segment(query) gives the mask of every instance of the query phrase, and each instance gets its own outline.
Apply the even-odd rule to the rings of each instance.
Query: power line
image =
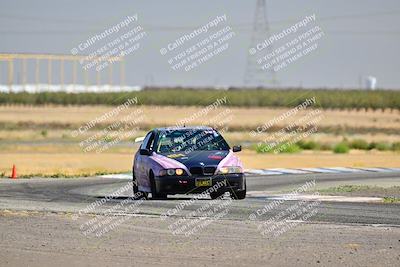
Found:
[[[9,15],[0,13],[0,20],[4,19],[17,20],[26,20],[43,22],[60,23],[91,23],[89,22],[97,23],[98,20],[94,21],[86,19],[84,20],[81,19],[77,20],[55,18],[33,17],[27,16]],[[376,17],[380,16],[400,14],[400,10],[386,10],[388,11],[383,11],[371,13],[362,13],[354,14],[338,15],[323,17],[317,17],[317,21],[322,21],[344,19],[356,19],[361,18]],[[177,31],[192,30],[201,27],[201,25],[193,26],[171,26],[149,25],[143,25],[143,27],[146,26],[146,28],[151,29],[163,31],[164,30],[172,30]],[[294,18],[290,19],[270,21],[269,22],[270,25],[294,22],[298,21],[298,18]],[[251,23],[246,22],[242,23],[236,24],[232,24],[229,26],[236,27],[251,27],[254,25]],[[108,21],[110,18],[107,18]]]
[[[23,34],[26,35],[55,35],[84,35],[93,34],[99,30],[89,30],[87,31],[78,31],[80,32],[74,31],[0,31],[0,34],[17,35]],[[324,29],[324,32],[329,34],[336,35],[356,34],[357,35],[400,35],[400,31],[363,31],[341,30],[328,30]],[[235,32],[242,32],[251,33],[252,29],[235,29],[234,27]],[[147,31],[160,31],[162,30],[149,29],[143,28]]]
[[[272,69],[265,71],[261,69],[257,61],[257,57],[255,54],[251,54],[247,52],[246,69],[245,67],[244,82],[245,86],[250,87],[265,87],[269,85],[275,85],[277,84],[275,71]],[[266,36],[269,36],[270,30],[268,22],[266,0],[257,0],[256,5],[252,34],[249,48],[254,48],[257,44],[262,42]],[[268,47],[266,52],[271,51],[274,49],[272,45]]]
[[[104,30],[104,28],[94,28],[83,31],[67,30],[31,30],[27,31],[26,29],[22,30],[8,30],[0,31],[0,34],[13,35],[17,35],[22,34],[26,35],[30,34],[51,35],[58,35],[62,34],[75,35],[83,35],[92,34]],[[371,13],[364,13],[328,16],[326,17],[317,17],[316,21],[327,21],[349,19],[356,19],[399,14],[400,10],[386,10],[388,11],[383,11]],[[90,23],[90,20],[76,20],[53,18],[34,17],[9,15],[0,13],[0,20],[4,19],[19,20],[28,20],[44,22],[61,23]],[[142,27],[149,32],[180,32],[189,31],[201,27],[201,25],[193,26],[166,26],[143,24]],[[331,30],[331,31],[324,29],[324,32],[331,34],[346,35],[346,34],[369,35],[399,35],[400,31],[351,31]],[[229,24],[237,32],[253,32],[253,24],[247,23],[239,23],[237,24]],[[269,21],[269,25],[287,24],[288,23],[297,22],[299,18],[295,18],[291,19]],[[269,27],[270,31],[275,28]]]

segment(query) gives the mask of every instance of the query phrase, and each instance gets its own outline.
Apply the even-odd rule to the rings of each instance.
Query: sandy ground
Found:
[[[94,173],[103,171],[112,172],[124,172],[131,171],[131,167],[133,158],[133,152],[112,153],[54,152],[31,152],[28,150],[15,153],[11,152],[0,152],[0,172],[8,176],[14,163],[17,167],[18,174],[43,174],[62,173],[69,174]],[[305,152],[298,154],[258,154],[254,151],[246,150],[238,154],[244,164],[245,168],[284,168],[331,167],[400,167],[400,153],[396,152],[382,152],[374,151],[370,152],[360,151],[353,151],[349,154],[334,154],[330,152]]]
[[[322,224],[302,224],[277,237],[263,237],[251,222],[235,221],[214,222],[194,236],[174,235],[167,229],[167,225],[158,218],[146,217],[132,217],[100,238],[84,236],[79,227],[91,217],[81,216],[75,221],[67,214],[28,213],[24,212],[3,212],[0,216],[1,239],[0,248],[0,266],[161,266],[300,266],[400,266],[400,228],[386,227],[358,226]]]
[[[231,201],[226,196],[212,207],[223,205],[229,210],[221,219],[206,214],[207,208],[214,200],[204,199],[198,200],[164,219],[163,214],[178,207],[191,198],[186,196],[171,197],[167,200],[155,200],[135,201],[122,205],[132,193],[128,184],[129,180],[95,177],[78,179],[0,179],[0,266],[204,266],[396,266],[400,264],[400,240],[399,213],[400,205],[363,202],[322,202],[314,207],[312,217],[305,218],[303,214],[310,213],[300,208],[301,202],[295,200],[285,201],[271,209],[265,214],[252,219],[251,214],[274,202],[271,192],[294,189],[315,178],[315,183],[324,189],[327,185],[371,181],[376,183],[399,182],[399,172],[387,173],[368,173],[299,175],[263,176],[247,176],[248,190],[264,192],[265,197],[249,195],[245,200]],[[286,216],[293,212],[302,212],[297,221],[283,220],[285,227],[283,233],[277,235],[277,230],[271,230],[265,237],[257,227],[285,211]],[[170,226],[182,219],[184,233],[174,234]],[[184,234],[194,229],[203,219],[211,221],[188,236]],[[103,202],[102,198],[116,191],[120,192],[117,198]],[[137,209],[125,209],[134,204]],[[98,226],[91,229],[87,225]],[[94,233],[102,233],[98,238]],[[94,203],[103,203],[94,207]],[[216,214],[223,210],[217,209]]]
[[[389,197],[394,198],[400,200],[400,187],[399,182],[395,182],[391,186],[391,184],[380,181],[380,186],[376,186],[377,181],[370,181],[370,183],[374,183],[374,185],[368,185],[368,182],[363,181],[362,184],[354,184],[344,183],[339,186],[333,187],[324,188],[322,191],[318,189],[319,194],[336,196],[338,195],[342,196],[363,197]]]

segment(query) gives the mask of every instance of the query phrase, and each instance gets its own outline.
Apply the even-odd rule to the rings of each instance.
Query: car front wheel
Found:
[[[155,182],[154,175],[151,171],[150,175],[151,189],[152,199],[167,199],[167,194],[161,192],[157,192],[156,184]]]
[[[148,193],[147,192],[143,192],[138,190],[138,186],[137,181],[134,174],[134,170],[133,173],[132,187],[133,191],[133,198],[136,199],[140,199],[144,198],[147,199],[148,195]]]
[[[225,192],[215,191],[217,192],[211,192],[210,195],[211,199],[216,199],[224,195]]]
[[[239,200],[245,199],[246,195],[246,189],[247,187],[246,184],[244,190],[239,190],[231,191],[230,194],[232,198],[232,199]]]

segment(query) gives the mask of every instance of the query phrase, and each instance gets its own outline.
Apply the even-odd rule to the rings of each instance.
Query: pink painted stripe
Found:
[[[151,158],[161,165],[162,167],[166,169],[173,168],[180,168],[184,169],[188,174],[189,172],[186,166],[183,164],[173,159],[171,159],[162,155],[156,154],[155,151],[151,157]]]
[[[231,151],[229,151],[228,155],[222,160],[220,162],[217,167],[217,171],[218,170],[223,167],[236,166],[238,166],[242,168],[243,170],[243,166],[241,162],[237,156]]]

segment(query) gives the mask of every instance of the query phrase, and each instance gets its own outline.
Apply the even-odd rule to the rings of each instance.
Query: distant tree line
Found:
[[[221,97],[227,97],[227,105],[239,107],[293,107],[302,103],[307,99],[315,97],[316,101],[315,107],[327,109],[370,109],[374,110],[383,109],[400,110],[400,91],[388,90],[377,90],[373,91],[357,90],[311,90],[289,89],[282,90],[272,89],[265,90],[257,89],[247,90],[241,89],[227,90],[172,88],[166,89],[154,88],[133,92],[103,93],[68,93],[62,92],[22,93],[0,93],[0,105],[20,104],[25,105],[45,105],[49,104],[60,105],[116,105],[124,103],[129,98],[138,97],[138,104],[145,105],[201,106],[209,105]]]

